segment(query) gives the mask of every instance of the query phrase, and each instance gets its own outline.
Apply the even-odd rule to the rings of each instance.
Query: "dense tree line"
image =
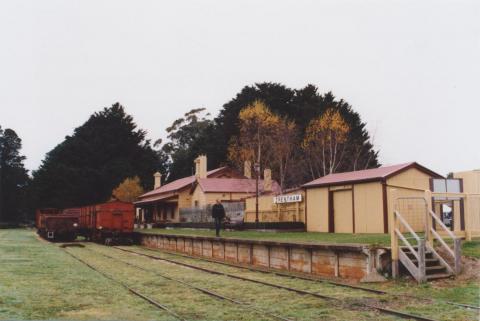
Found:
[[[138,176],[145,190],[151,189],[153,184],[152,179],[152,173],[158,170],[164,171],[164,165],[149,141],[144,130],[138,129],[131,116],[127,114],[121,104],[117,103],[111,107],[95,113],[82,125],[74,130],[73,135],[66,137],[64,141],[48,152],[39,169],[33,172],[32,195],[36,207],[67,207],[83,205],[107,201],[112,195],[112,190],[127,178]]]
[[[335,163],[334,172],[339,172],[378,167],[378,151],[374,150],[370,137],[358,113],[354,111],[348,103],[341,99],[336,99],[332,93],[319,94],[317,86],[309,85],[300,89],[292,89],[278,83],[260,83],[253,86],[246,86],[232,99],[223,105],[218,116],[212,120],[196,116],[202,109],[193,110],[173,124],[170,128],[170,141],[166,143],[162,149],[169,158],[169,181],[192,173],[192,162],[198,154],[203,153],[208,155],[208,167],[212,168],[228,164],[234,165],[241,169],[240,164],[232,162],[228,157],[228,148],[240,138],[240,124],[239,115],[241,110],[257,101],[262,102],[274,114],[295,124],[297,139],[293,141],[295,158],[294,162],[285,178],[285,183],[287,187],[297,186],[305,182],[327,174],[322,168],[322,164],[312,158],[313,144],[311,149],[301,148],[312,120],[321,118],[328,110],[336,111],[349,129],[345,139],[348,143],[343,145],[341,162]],[[274,178],[280,179],[280,168],[273,168]]]
[[[29,179],[28,173],[24,166],[25,157],[19,153],[23,144],[14,130],[8,128],[4,130],[0,126],[0,222],[16,222],[26,219],[28,209],[27,194]]]
[[[208,168],[231,165],[243,171],[242,160],[256,161],[252,148],[255,138],[259,138],[258,119],[264,116],[264,126],[261,143],[265,146],[261,166],[272,168],[274,177],[286,188],[295,186],[332,172],[339,172],[378,166],[378,152],[373,149],[370,137],[358,113],[345,101],[336,99],[331,93],[320,94],[315,86],[309,85],[300,89],[292,89],[277,83],[262,83],[244,87],[233,99],[224,104],[218,115],[213,120],[204,108],[193,109],[166,129],[168,134],[166,142],[159,140],[152,145],[143,129],[138,129],[132,118],[119,103],[95,113],[62,142],[47,154],[38,170],[33,172],[31,182],[23,165],[24,157],[20,155],[21,141],[12,129],[0,130],[1,190],[0,220],[21,218],[25,210],[43,207],[70,207],[106,201],[114,194],[126,197],[153,188],[152,174],[156,171],[162,172],[164,182],[193,174],[193,160],[200,154],[208,154]],[[136,187],[133,194],[129,186]],[[327,142],[331,148],[325,148]]]

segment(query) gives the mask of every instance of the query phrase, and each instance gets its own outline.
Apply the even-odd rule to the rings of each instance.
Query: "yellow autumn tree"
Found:
[[[132,178],[127,178],[117,187],[113,190],[112,195],[119,200],[125,202],[133,202],[136,198],[144,193],[144,190],[141,185],[139,177],[136,176]]]
[[[317,177],[327,175],[335,172],[344,157],[350,129],[338,110],[332,109],[328,109],[323,115],[312,120],[306,129],[304,139],[301,146],[305,150],[312,175]]]
[[[275,130],[281,121],[281,118],[270,111],[270,110],[264,102],[257,100],[252,103],[241,110],[239,114],[239,136],[234,138],[229,145],[228,154],[229,159],[241,168],[243,162],[247,160],[253,164],[258,163],[261,167],[270,166],[273,159],[274,150],[273,144],[279,143],[275,141]]]

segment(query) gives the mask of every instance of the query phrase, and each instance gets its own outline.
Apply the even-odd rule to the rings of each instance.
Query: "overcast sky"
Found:
[[[15,129],[22,139],[27,168],[33,170],[39,166],[46,153],[59,143],[94,112],[117,101],[123,104],[141,128],[146,129],[152,139],[165,137],[165,128],[191,108],[206,107],[213,115],[244,86],[266,81],[282,83],[297,89],[310,83],[319,87],[321,93],[329,91],[350,103],[368,125],[383,164],[416,161],[440,173],[480,168],[480,1],[385,1],[298,1],[224,1],[99,1],[0,0],[0,126]]]

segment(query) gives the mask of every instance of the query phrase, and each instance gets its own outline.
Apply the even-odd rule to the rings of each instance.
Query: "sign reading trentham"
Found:
[[[275,204],[282,203],[286,203],[301,202],[302,200],[302,195],[300,194],[293,194],[291,195],[280,195],[273,198],[273,203]]]

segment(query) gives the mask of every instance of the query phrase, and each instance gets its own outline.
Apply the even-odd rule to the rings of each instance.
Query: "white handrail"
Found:
[[[455,257],[455,255],[453,251],[440,236],[432,227],[431,230],[432,233],[435,237],[442,245],[448,252],[454,259]]]
[[[397,229],[395,229],[395,232],[397,235],[404,243],[410,249],[411,253],[415,256],[417,260],[420,260],[419,256],[417,252],[412,246],[406,239],[401,232]]]
[[[435,220],[447,233],[452,239],[456,239],[456,237],[453,232],[444,225],[444,224],[437,216],[433,211],[429,210],[429,213]]]
[[[395,213],[397,217],[404,226],[406,227],[410,234],[412,234],[414,238],[418,241],[420,241],[420,238],[414,231],[410,226],[403,218],[398,211],[393,212]]]

